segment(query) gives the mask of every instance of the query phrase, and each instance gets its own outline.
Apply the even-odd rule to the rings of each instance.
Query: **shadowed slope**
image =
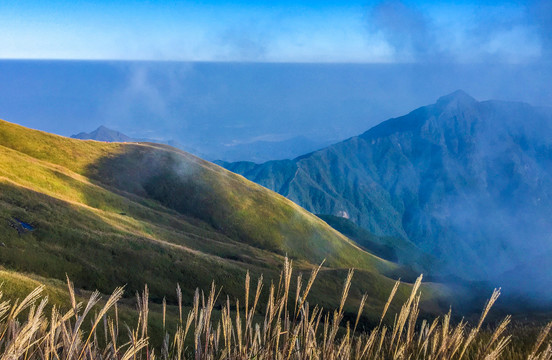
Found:
[[[92,204],[102,196],[97,193],[108,190],[120,193],[124,197],[133,197],[129,193],[139,196],[142,201],[149,198],[179,212],[205,221],[216,229],[239,241],[306,260],[312,263],[318,263],[326,258],[330,266],[373,268],[384,271],[395,269],[394,265],[361,250],[347,239],[314,216],[290,201],[220,167],[168,146],[153,144],[109,144],[91,141],[84,142],[33,131],[3,122],[0,131],[0,144],[7,148],[32,157],[23,162],[18,153],[6,154],[7,163],[3,164],[7,174],[26,176],[28,182],[46,181],[41,185],[49,189],[58,186],[54,191],[68,191],[70,199]],[[35,172],[36,158],[46,162]],[[82,189],[82,182],[87,183],[91,191]],[[48,175],[53,176],[57,181],[49,181]],[[56,164],[69,170],[59,169]]]

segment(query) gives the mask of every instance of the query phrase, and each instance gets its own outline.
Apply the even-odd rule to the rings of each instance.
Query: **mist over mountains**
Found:
[[[549,264],[552,260],[552,138],[552,110],[517,102],[493,101],[478,101],[461,90],[438,99],[435,104],[419,108],[406,115],[386,121],[360,135],[318,151],[287,161],[273,161],[258,165],[249,162],[221,163],[227,168],[280,193],[314,213],[335,215],[348,218],[364,228],[380,236],[396,236],[413,242],[419,249],[440,259],[439,271],[470,280],[487,280],[506,289],[551,295],[545,284],[549,275],[546,266],[536,268],[534,263]],[[518,282],[514,275],[530,274],[534,282]]]
[[[440,96],[460,88],[479,99],[521,100],[537,105],[552,104],[552,67],[546,64],[459,64],[455,63],[421,64],[316,64],[95,61],[58,61],[2,60],[0,64],[0,117],[25,126],[66,136],[96,129],[101,125],[121,132],[134,139],[147,139],[166,143],[173,140],[178,147],[208,160],[245,160],[257,162],[296,157],[358,134],[389,118],[399,116],[421,105],[430,103]]]

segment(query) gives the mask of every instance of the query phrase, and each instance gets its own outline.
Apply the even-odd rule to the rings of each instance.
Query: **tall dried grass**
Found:
[[[42,296],[43,287],[37,288],[21,301],[11,302],[0,297],[0,360],[21,359],[59,360],[64,359],[82,360],[86,359],[151,360],[156,358],[181,360],[188,359],[328,359],[499,359],[508,347],[511,339],[506,330],[511,319],[508,315],[491,333],[481,334],[484,320],[500,294],[500,290],[495,290],[483,310],[478,323],[472,327],[463,321],[453,325],[450,312],[432,321],[419,321],[421,275],[413,286],[411,294],[389,327],[384,320],[399,284],[395,285],[384,308],[379,324],[369,332],[357,333],[357,327],[367,300],[366,296],[362,297],[354,325],[344,321],[344,309],[353,277],[353,270],[349,272],[343,287],[341,301],[337,309],[329,312],[308,303],[307,297],[321,267],[315,268],[305,285],[300,274],[297,280],[296,296],[291,298],[292,263],[286,259],[278,284],[269,286],[264,315],[258,310],[264,284],[261,276],[254,288],[248,274],[245,279],[245,295],[242,304],[238,299],[233,303],[227,298],[223,303],[221,314],[215,318],[213,310],[219,301],[219,292],[213,283],[208,295],[196,290],[191,310],[184,316],[180,287],[177,291],[179,313],[177,331],[171,335],[165,329],[166,305],[163,300],[163,330],[165,334],[162,347],[155,349],[148,342],[148,325],[149,303],[147,286],[142,294],[137,295],[138,317],[136,326],[120,326],[117,305],[123,294],[123,288],[117,288],[101,307],[99,293],[93,293],[85,304],[78,303],[71,281],[67,281],[70,297],[70,311],[62,312],[55,306],[46,314],[47,297]],[[531,360],[552,359],[552,344],[548,338],[552,322],[542,330],[530,352],[521,357]],[[85,331],[82,326],[86,321],[90,323]]]

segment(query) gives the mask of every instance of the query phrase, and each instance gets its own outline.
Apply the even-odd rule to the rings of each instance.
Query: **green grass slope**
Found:
[[[306,270],[327,258],[319,289],[341,283],[343,268],[356,267],[360,272],[359,288],[374,295],[374,307],[383,303],[393,284],[391,277],[412,275],[399,266],[365,251],[313,215],[283,197],[213,164],[167,146],[150,144],[124,144],[74,140],[29,129],[0,120],[0,239],[1,265],[8,269],[54,279],[63,279],[68,273],[77,287],[110,292],[116,285],[127,284],[130,295],[148,283],[154,301],[166,296],[173,302],[175,284],[180,283],[187,297],[197,288],[208,288],[212,280],[223,287],[224,293],[237,298],[243,290],[241,282],[246,271],[274,279],[286,253],[295,260],[299,269]],[[19,235],[10,225],[16,218],[30,224],[36,229]],[[330,303],[340,295],[335,291],[325,294],[321,289],[316,296]],[[435,294],[428,287],[427,300]]]

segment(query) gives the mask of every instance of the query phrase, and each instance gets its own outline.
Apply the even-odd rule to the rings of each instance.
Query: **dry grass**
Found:
[[[495,290],[482,312],[479,322],[474,327],[463,321],[453,325],[450,313],[429,322],[418,320],[419,310],[421,276],[414,285],[410,296],[388,327],[386,315],[398,286],[394,288],[384,309],[379,325],[367,333],[356,332],[368,296],[362,298],[355,323],[344,322],[344,308],[353,277],[352,269],[346,278],[339,307],[331,312],[309,304],[307,297],[320,269],[315,267],[306,283],[299,275],[295,297],[289,296],[293,274],[292,263],[286,259],[278,284],[272,284],[265,290],[262,278],[253,287],[247,274],[245,281],[245,291],[243,301],[218,298],[219,290],[213,284],[208,295],[196,290],[192,310],[183,315],[181,289],[177,288],[179,324],[174,334],[166,333],[162,346],[156,349],[148,343],[148,316],[149,312],[148,287],[137,297],[138,321],[132,327],[119,323],[117,304],[123,293],[122,288],[117,288],[107,301],[100,303],[100,293],[93,293],[85,304],[77,303],[72,284],[68,281],[70,298],[69,311],[62,312],[55,306],[46,314],[47,297],[41,295],[43,287],[37,288],[21,301],[11,302],[0,297],[0,359],[36,359],[47,360],[76,359],[115,359],[119,360],[156,359],[322,359],[498,359],[505,355],[534,360],[552,359],[552,344],[549,338],[552,322],[544,327],[528,354],[520,354],[509,348],[511,338],[506,332],[510,319],[509,315],[491,332],[482,332],[482,324],[501,291]],[[267,289],[269,295],[266,304],[259,304],[261,293]],[[221,316],[213,317],[215,306],[222,306]],[[163,313],[163,327],[166,321]]]

